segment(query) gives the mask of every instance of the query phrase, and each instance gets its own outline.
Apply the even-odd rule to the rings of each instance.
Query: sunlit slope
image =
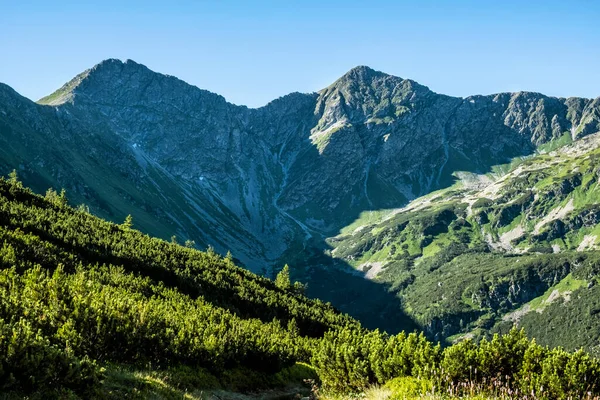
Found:
[[[385,284],[401,301],[403,310],[412,317],[433,337],[440,339],[460,334],[481,335],[498,323],[499,329],[517,323],[528,327],[528,332],[547,343],[575,348],[584,345],[591,349],[598,336],[594,316],[598,296],[595,292],[597,251],[600,235],[600,134],[591,135],[572,143],[566,134],[532,156],[515,159],[512,163],[496,167],[488,175],[457,173],[458,181],[451,187],[415,200],[402,209],[367,212],[338,235],[327,240],[331,257],[342,259],[364,273],[366,278]],[[586,333],[575,337],[568,334],[575,320]],[[526,307],[536,298],[544,307]],[[546,329],[550,320],[555,326],[551,329]],[[577,308],[591,311],[572,312]]]

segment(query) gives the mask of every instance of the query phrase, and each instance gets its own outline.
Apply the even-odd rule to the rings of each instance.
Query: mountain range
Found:
[[[389,75],[363,66],[352,69],[328,87],[316,93],[291,93],[257,109],[231,104],[222,97],[131,61],[107,60],[84,72],[36,104],[0,83],[0,170],[6,174],[14,168],[25,184],[42,193],[50,187],[65,189],[71,204],[85,204],[95,214],[120,223],[130,213],[135,227],[149,234],[181,241],[193,240],[200,249],[210,246],[223,255],[228,251],[245,268],[271,276],[287,262],[296,278],[308,283],[308,293],[330,302],[371,326],[394,331],[420,329],[436,340],[488,334],[518,322],[539,334],[542,341],[566,345],[567,339],[547,330],[551,324],[596,326],[596,241],[600,234],[600,208],[598,202],[600,99],[558,98],[525,92],[459,98],[438,94],[414,81]],[[592,347],[597,334],[583,333],[571,344]],[[573,320],[559,320],[566,306],[582,312],[568,314]]]

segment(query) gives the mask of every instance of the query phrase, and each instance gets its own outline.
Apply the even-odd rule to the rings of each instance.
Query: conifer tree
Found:
[[[123,228],[126,229],[131,229],[133,226],[133,222],[131,214],[129,214],[124,221],[122,225]]]
[[[288,289],[291,287],[291,283],[289,269],[289,265],[285,264],[281,271],[277,274],[275,281],[275,285],[281,289]]]
[[[45,199],[54,204],[56,204],[58,198],[58,194],[56,192],[53,188],[48,188],[45,195]]]
[[[17,173],[15,169],[13,169],[9,174],[8,178],[9,176],[8,182],[12,185],[21,188],[23,187],[22,183],[19,181]]]
[[[65,189],[63,188],[60,193],[58,200],[59,200],[59,204],[63,206],[66,206],[68,202]]]

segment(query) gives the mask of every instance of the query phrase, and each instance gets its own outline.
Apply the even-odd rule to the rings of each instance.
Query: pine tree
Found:
[[[55,204],[58,202],[58,195],[56,191],[52,188],[48,188],[45,195],[45,199],[49,201],[50,203]]]
[[[131,229],[133,226],[133,222],[131,214],[129,214],[126,218],[122,225],[123,228],[126,229]]]
[[[17,173],[15,169],[13,169],[9,174],[8,178],[9,176],[8,182],[12,185],[21,188],[23,187],[22,183],[19,181]]]
[[[195,241],[189,239],[185,241],[184,246],[188,248],[194,248],[195,246]]]
[[[292,287],[295,293],[296,292],[298,294],[305,295],[307,287],[307,285],[297,281],[293,283]]]
[[[66,194],[66,192],[64,188],[63,188],[60,193],[59,197],[59,201],[60,205],[65,206],[67,205],[68,201]]]
[[[285,264],[281,271],[277,274],[275,281],[275,285],[281,289],[288,289],[291,287],[291,283],[289,269],[289,265]]]
[[[50,188],[46,190],[45,199],[49,201],[51,203],[56,206],[66,206],[68,203],[66,195],[66,190],[62,189],[59,195],[54,189]]]

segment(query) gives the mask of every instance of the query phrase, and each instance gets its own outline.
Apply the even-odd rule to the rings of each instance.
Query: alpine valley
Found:
[[[291,93],[255,110],[229,103],[222,97],[151,70],[132,61],[107,60],[84,72],[36,104],[0,83],[0,171],[4,176],[14,169],[24,184],[39,193],[64,188],[72,205],[85,204],[97,216],[120,223],[131,213],[135,228],[153,236],[193,242],[201,249],[211,246],[219,254],[230,252],[238,265],[271,278],[287,263],[294,279],[307,283],[307,294],[328,302],[370,327],[392,332],[422,330],[431,340],[451,342],[464,337],[482,338],[494,332],[507,332],[515,323],[542,344],[585,350],[600,357],[600,250],[600,99],[558,98],[524,92],[460,98],[437,94],[419,83],[358,66],[321,91],[307,94]]]

